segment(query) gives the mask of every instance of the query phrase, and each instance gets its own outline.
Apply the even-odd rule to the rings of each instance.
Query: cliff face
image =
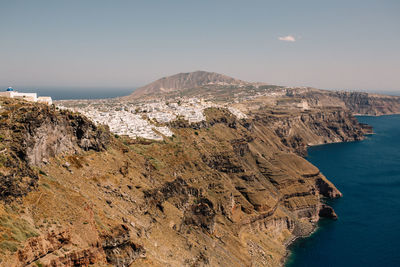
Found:
[[[376,115],[396,114],[400,114],[400,97],[392,96],[387,96],[374,94],[355,92],[337,92],[336,96],[344,102],[346,106],[353,114],[367,115],[371,115],[378,116]]]
[[[371,115],[375,116],[393,114],[400,114],[400,96],[393,96],[383,95],[361,92],[330,91],[314,89],[299,90],[297,89],[288,90],[288,96],[301,98],[307,101],[312,107],[336,107],[345,108],[355,115]]]
[[[37,105],[23,101],[18,101],[7,99],[3,99],[1,105],[1,120],[0,118],[1,145],[0,199],[9,201],[12,197],[19,197],[25,194],[35,187],[38,177],[32,168],[35,164],[37,166],[47,162],[50,158],[63,153],[75,153],[85,150],[91,150],[99,151],[104,150],[105,146],[110,142],[110,135],[108,132],[98,128],[89,120],[80,116],[67,111],[59,112],[46,105]]]
[[[37,265],[50,266],[102,265],[109,264],[116,266],[279,266],[286,253],[286,245],[295,237],[309,234],[320,217],[336,218],[334,211],[322,202],[323,198],[338,198],[342,194],[313,165],[294,153],[303,154],[306,144],[362,139],[363,128],[346,112],[330,110],[298,114],[275,114],[266,110],[260,110],[245,120],[238,120],[225,109],[206,109],[207,122],[192,125],[182,122],[174,123],[174,137],[161,142],[115,138],[105,129],[98,128],[81,116],[34,104],[20,107],[21,102],[3,101],[1,112],[7,112],[7,127],[1,127],[1,134],[6,135],[7,129],[20,129],[21,139],[26,139],[27,144],[16,150],[7,148],[6,163],[18,158],[16,165],[29,172],[10,175],[15,165],[1,164],[1,180],[23,181],[27,176],[34,181],[26,186],[27,190],[15,193],[12,187],[3,197],[4,201],[0,206],[0,258],[5,266]],[[11,148],[14,141],[6,136]]]
[[[259,111],[254,114],[256,121],[260,121],[267,126],[279,137],[282,144],[289,148],[290,151],[302,156],[306,156],[307,152],[307,147],[315,145],[330,143],[355,141],[364,139],[364,134],[372,133],[371,127],[358,123],[356,119],[348,112],[339,108],[334,108],[330,109],[315,110],[298,112],[289,112]]]

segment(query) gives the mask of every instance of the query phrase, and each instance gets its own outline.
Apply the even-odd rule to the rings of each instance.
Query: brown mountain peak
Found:
[[[218,84],[225,85],[229,84],[236,85],[241,85],[248,84],[248,82],[243,81],[221,74],[213,72],[199,71],[194,71],[196,72],[180,73],[159,79],[155,81],[136,90],[128,97],[133,99],[148,95],[154,95],[172,92],[175,91],[181,91],[186,89],[190,89],[210,84]]]

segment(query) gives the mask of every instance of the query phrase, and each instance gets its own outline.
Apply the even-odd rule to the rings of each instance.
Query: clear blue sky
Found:
[[[136,87],[170,74],[200,70],[214,71],[249,81],[259,81],[283,85],[306,85],[322,88],[378,90],[387,91],[400,91],[400,1],[394,0],[296,1],[190,0],[131,1],[113,0],[68,0],[63,1],[49,0],[0,0],[0,85],[12,85],[18,87]]]

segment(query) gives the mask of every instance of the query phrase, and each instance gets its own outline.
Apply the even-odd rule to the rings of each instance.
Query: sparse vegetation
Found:
[[[42,183],[41,185],[46,188],[49,189],[50,189],[50,185],[46,183]]]
[[[86,162],[84,157],[82,156],[68,156],[67,159],[68,161],[71,165],[72,166],[76,168],[78,168],[78,169],[83,167],[83,163],[85,163]]]
[[[26,240],[31,237],[37,236],[37,234],[32,228],[27,221],[20,218],[16,219],[12,219],[11,215],[4,215],[0,217],[0,228],[3,232],[0,243],[0,252],[6,250],[12,252],[16,252],[20,244]]]
[[[13,241],[1,241],[0,244],[0,253],[4,254],[4,251],[15,252],[18,250],[18,243]]]

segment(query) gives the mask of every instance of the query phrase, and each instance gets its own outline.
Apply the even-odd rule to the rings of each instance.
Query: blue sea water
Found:
[[[310,237],[298,240],[291,246],[291,254],[286,265],[287,267],[314,266],[400,266],[400,115],[390,115],[392,116],[370,117],[362,116],[358,117],[359,122],[368,123],[374,127],[375,134],[369,136],[365,141],[346,143],[332,144],[313,147],[309,149],[309,155],[307,159],[319,168],[337,187],[343,194],[343,198],[330,202],[339,217],[338,221],[322,220],[319,225],[319,229]]]
[[[36,93],[40,96],[51,96],[53,100],[59,100],[82,99],[99,99],[112,98],[117,97],[126,96],[130,94],[134,91],[134,88],[97,88],[99,87],[94,88],[62,87],[44,87],[40,88],[13,88],[16,90],[21,92],[32,93]],[[6,87],[0,87],[3,88],[8,88]]]

